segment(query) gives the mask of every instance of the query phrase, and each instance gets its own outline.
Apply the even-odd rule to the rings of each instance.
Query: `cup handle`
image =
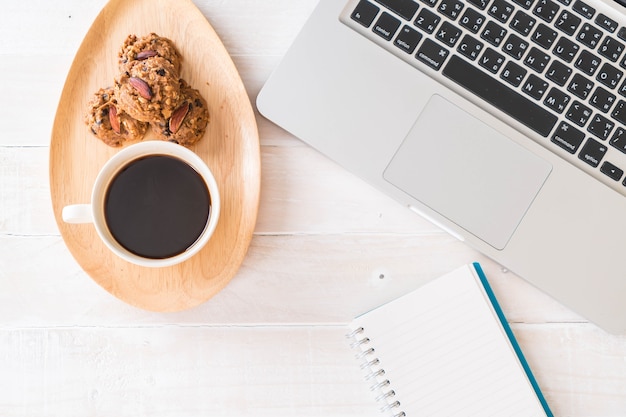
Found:
[[[93,223],[93,217],[92,213],[91,204],[76,204],[63,207],[62,214],[62,218],[64,222],[77,224],[82,223]]]

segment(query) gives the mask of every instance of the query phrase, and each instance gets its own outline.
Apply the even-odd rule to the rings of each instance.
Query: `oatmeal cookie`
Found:
[[[173,113],[172,117],[166,120],[151,123],[152,130],[155,132],[157,138],[177,143],[184,146],[190,146],[194,144],[203,137],[210,118],[207,103],[201,95],[199,91],[189,86],[182,78],[180,81],[180,90],[184,98],[183,104]]]
[[[155,56],[144,60],[131,62],[127,70],[118,76],[115,82],[115,92],[119,103],[128,114],[138,120],[146,122],[156,122],[170,118],[174,110],[178,108],[182,102],[182,96],[177,72],[173,64],[163,58]]]
[[[135,35],[129,35],[124,42],[121,49],[118,54],[119,68],[121,72],[127,71],[131,63],[137,60],[141,60],[156,56],[163,58],[170,62],[175,68],[177,75],[180,71],[182,58],[171,40],[160,36],[155,33],[150,34],[139,38]]]
[[[123,142],[142,139],[147,130],[148,123],[138,121],[132,118],[120,108],[114,95],[114,89],[111,87],[99,89],[93,96],[88,104],[84,120],[91,132],[109,146],[116,147],[122,146]]]

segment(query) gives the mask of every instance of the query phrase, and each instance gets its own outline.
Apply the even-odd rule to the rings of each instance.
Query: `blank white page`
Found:
[[[393,389],[395,396],[387,398],[389,402],[399,401],[400,405],[393,409],[393,415],[403,411],[409,416],[547,416],[546,412],[495,311],[473,266],[466,265],[417,289],[406,295],[356,318],[351,325],[352,329],[363,328],[363,335],[370,341],[360,345],[362,352],[374,347],[374,352],[364,356],[366,361],[377,359],[385,374],[376,378],[377,382],[389,381],[389,385],[382,388],[386,392]]]

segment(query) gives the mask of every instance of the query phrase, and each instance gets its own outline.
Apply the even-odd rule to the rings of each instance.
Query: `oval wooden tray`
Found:
[[[252,106],[235,66],[219,38],[207,20],[190,0],[111,0],[96,18],[79,49],[69,72],[60,100],[53,127],[50,148],[50,188],[55,217],[62,236],[71,253],[89,276],[110,293],[128,303],[144,309],[156,311],[177,311],[190,308],[206,301],[224,287],[236,273],[247,251],[254,230],[259,203],[260,181],[260,154],[258,132]],[[92,135],[82,121],[87,101],[99,88],[111,85],[117,73],[117,54],[129,33],[142,36],[153,32],[172,39],[183,57],[181,75],[190,85],[199,90],[208,103],[211,118],[205,135],[192,149],[206,161],[216,177],[222,198],[222,211],[218,226],[211,240],[198,254],[178,266],[157,269],[141,267],[123,261],[110,252],[99,239],[92,225],[65,224],[61,218],[62,207],[69,204],[89,202],[92,185],[100,168],[119,148],[110,148]],[[152,140],[149,132],[144,140]]]

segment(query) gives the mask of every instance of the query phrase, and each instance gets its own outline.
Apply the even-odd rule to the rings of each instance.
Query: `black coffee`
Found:
[[[105,200],[105,216],[109,230],[118,243],[132,253],[146,258],[161,259],[178,255],[193,245],[205,229],[211,208],[210,195],[204,180],[192,167],[177,158],[163,155],[156,155],[142,158],[131,162],[116,175],[109,185]]]

